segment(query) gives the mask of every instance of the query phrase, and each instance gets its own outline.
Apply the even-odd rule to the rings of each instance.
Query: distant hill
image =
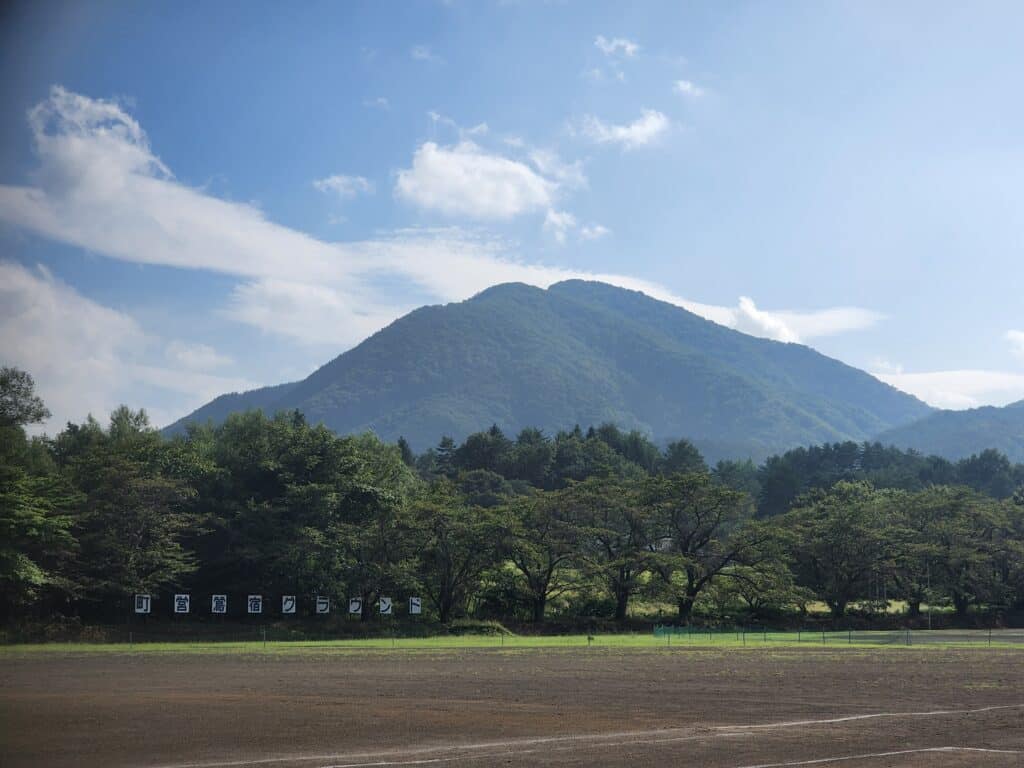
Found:
[[[979,453],[988,448],[994,448],[1007,455],[1012,462],[1024,462],[1024,400],[1004,407],[988,407],[959,411],[936,411],[918,421],[883,432],[877,438],[880,442],[903,448],[912,448],[922,453],[939,455],[953,460]]]
[[[544,290],[520,284],[497,285],[466,301],[417,309],[323,366],[303,381],[220,397],[170,427],[169,432],[180,431],[188,421],[222,420],[229,412],[258,407],[270,412],[292,408],[342,434],[370,430],[390,441],[403,434],[417,452],[448,434],[458,439],[495,423],[512,435],[524,426],[538,426],[550,431],[608,421],[647,432],[655,441],[687,436],[713,458],[728,456],[761,458],[794,446],[849,439],[862,440],[926,416],[932,408],[863,372],[801,345],[776,342],[742,334],[641,293],[594,282],[566,281]]]

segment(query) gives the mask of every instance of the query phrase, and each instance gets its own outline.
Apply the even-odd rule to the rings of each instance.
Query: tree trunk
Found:
[[[615,620],[619,622],[624,622],[627,616],[629,597],[629,593],[628,589],[618,588],[615,595],[616,599]]]
[[[847,600],[837,600],[833,601],[829,601],[828,605],[829,605],[832,617],[835,619],[843,618],[845,615],[847,604]]]
[[[955,609],[955,613],[958,618],[963,618],[966,616],[970,602],[970,600],[968,596],[961,594],[954,594],[952,597],[952,601]]]
[[[543,593],[534,596],[533,601],[533,623],[541,623],[544,621],[547,595]]]
[[[908,601],[908,616],[914,618],[921,616],[921,599],[913,599]]]
[[[689,624],[694,604],[694,599],[689,596],[684,596],[679,599],[678,604],[678,620],[682,623]]]

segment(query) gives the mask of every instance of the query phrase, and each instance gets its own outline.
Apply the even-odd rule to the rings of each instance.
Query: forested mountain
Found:
[[[550,431],[605,422],[645,432],[658,442],[678,437],[691,438],[710,458],[751,456],[756,459],[798,445],[843,440],[863,440],[927,415],[930,407],[856,369],[797,344],[786,344],[745,335],[643,294],[595,282],[567,281],[544,290],[520,284],[497,285],[464,302],[419,308],[338,357],[301,382],[218,398],[167,429],[178,434],[188,422],[221,421],[228,413],[258,406],[267,412],[298,409],[313,423],[321,422],[340,434],[371,430],[387,441],[404,435],[415,450],[423,450],[444,433],[459,439],[492,422],[511,434],[529,425]]]
[[[958,459],[992,447],[1005,454],[1013,461],[1024,462],[1024,400],[1001,408],[990,406],[961,411],[937,411],[916,422],[889,430],[879,435],[878,440],[885,444],[890,444],[952,459]]]

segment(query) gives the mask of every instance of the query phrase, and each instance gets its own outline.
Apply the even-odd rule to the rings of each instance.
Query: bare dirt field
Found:
[[[724,767],[787,766],[1024,766],[1024,651],[945,649],[673,649],[568,649],[208,654],[146,653],[33,653],[0,655],[0,766],[82,766],[323,768],[327,766],[608,766],[663,765]]]

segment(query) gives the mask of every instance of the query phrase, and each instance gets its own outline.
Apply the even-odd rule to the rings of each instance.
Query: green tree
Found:
[[[77,544],[70,532],[71,525],[70,510],[76,500],[75,495],[47,463],[34,460],[34,441],[30,443],[24,431],[26,425],[40,422],[49,417],[49,412],[34,391],[34,383],[30,375],[15,368],[0,368],[0,619],[5,620],[15,611],[37,601],[45,590],[56,588],[68,593],[73,588],[61,573]]]
[[[580,533],[580,564],[608,590],[615,604],[614,618],[619,621],[626,620],[630,600],[642,588],[642,580],[649,567],[651,532],[650,510],[640,501],[640,483],[605,477],[595,477],[570,485],[560,496],[567,513],[578,522]]]
[[[499,531],[497,518],[492,510],[469,507],[462,503],[451,484],[440,480],[421,498],[414,503],[412,511],[418,550],[417,575],[423,590],[434,607],[441,623],[447,623],[464,611],[467,598],[471,589],[478,584],[482,571],[494,563]]]
[[[0,428],[21,428],[27,425],[40,423],[49,418],[51,414],[39,396],[35,394],[35,382],[30,374],[14,367],[4,366],[0,368]]]
[[[182,545],[182,538],[193,526],[188,504],[195,491],[187,481],[162,471],[161,460],[164,448],[158,433],[150,428],[144,413],[121,408],[113,412],[110,427],[99,439],[80,443],[81,452],[69,456],[69,473],[84,497],[75,515],[74,529],[80,544],[76,573],[86,599],[106,602],[129,593],[155,591],[179,584],[195,567],[194,556]]]
[[[546,608],[550,598],[560,595],[574,583],[569,567],[578,552],[580,529],[568,513],[572,505],[564,505],[559,492],[539,492],[533,495],[517,498],[502,510],[504,547],[503,551],[518,573],[530,604],[533,622],[544,622]]]
[[[893,497],[891,492],[874,490],[868,483],[842,481],[826,491],[817,490],[808,494],[780,522],[786,532],[798,583],[811,589],[827,604],[834,618],[844,617],[849,603],[867,595],[872,581],[892,570],[894,558],[899,550],[893,523]]]
[[[665,454],[659,464],[659,468],[662,473],[668,475],[679,473],[686,473],[707,472],[707,466],[698,449],[689,441],[681,439],[669,443],[666,449]]]
[[[749,522],[750,508],[748,497],[714,482],[707,472],[654,477],[645,482],[641,494],[641,503],[648,508],[652,527],[648,561],[660,580],[664,591],[677,604],[679,620],[688,621],[696,599],[718,578],[738,572],[729,570],[735,565],[756,565],[771,555],[772,528]]]

